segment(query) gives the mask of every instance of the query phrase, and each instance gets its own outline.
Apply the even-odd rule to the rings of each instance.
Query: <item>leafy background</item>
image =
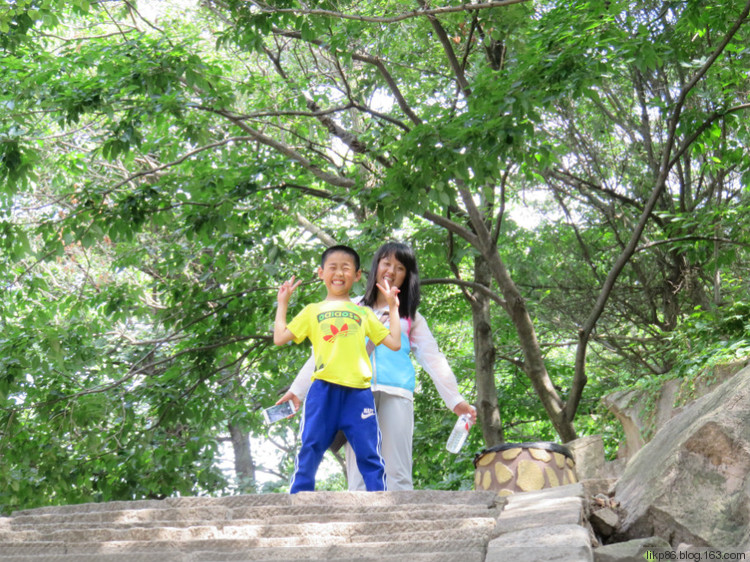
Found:
[[[653,394],[665,378],[694,379],[704,368],[747,356],[750,307],[747,302],[748,192],[748,8],[743,2],[495,1],[474,8],[459,2],[254,2],[223,0],[196,2],[16,0],[0,7],[0,283],[0,507],[4,512],[43,505],[188,495],[286,491],[296,444],[296,420],[267,428],[260,413],[283,393],[309,352],[303,347],[272,348],[270,337],[276,287],[293,273],[306,281],[291,310],[322,295],[314,274],[320,251],[333,242],[353,244],[368,261],[381,242],[394,237],[411,243],[419,255],[424,297],[421,308],[457,375],[463,395],[479,407],[480,421],[460,455],[449,455],[443,446],[453,422],[425,372],[418,373],[413,475],[419,488],[468,489],[473,485],[472,455],[501,441],[552,440],[603,434],[609,458],[614,458],[623,435],[600,398],[617,389],[642,388]],[[345,489],[336,459],[328,459],[334,468],[318,487]],[[231,451],[235,467],[221,467],[221,452]]]

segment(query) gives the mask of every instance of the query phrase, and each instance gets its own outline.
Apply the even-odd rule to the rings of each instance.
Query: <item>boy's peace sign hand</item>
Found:
[[[395,307],[398,308],[399,304],[398,294],[400,291],[397,286],[390,286],[390,285],[387,279],[384,279],[385,287],[378,283],[376,285],[378,288],[384,295],[389,308]]]
[[[277,301],[281,303],[288,303],[292,294],[297,287],[302,283],[302,280],[297,280],[295,283],[295,276],[293,276],[288,280],[286,281],[279,287],[277,295]]]

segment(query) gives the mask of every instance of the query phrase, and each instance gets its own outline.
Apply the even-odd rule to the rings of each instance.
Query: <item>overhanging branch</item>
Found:
[[[422,214],[424,218],[432,222],[461,237],[473,246],[477,246],[478,242],[477,236],[468,229],[461,226],[447,218],[425,210]]]
[[[481,284],[475,282],[452,278],[436,278],[432,279],[424,279],[420,280],[420,285],[457,285],[457,286],[469,288],[482,293],[502,307],[507,310],[507,303],[498,295],[487,287]]]
[[[419,17],[430,16],[461,12],[477,11],[528,2],[530,0],[500,0],[487,2],[464,4],[456,6],[447,6],[436,8],[411,10],[392,17],[370,16],[343,13],[330,10],[318,9],[274,8],[263,2],[252,1],[261,13],[278,14],[284,13],[298,15],[311,15],[328,17],[339,19],[352,20],[371,23],[394,23]]]
[[[367,63],[376,67],[383,77],[401,110],[407,115],[412,122],[418,125],[423,122],[413,111],[407,102],[396,82],[380,58],[360,53],[352,53],[351,55],[354,60]],[[331,48],[322,41],[303,39],[301,32],[285,30],[278,28],[273,28],[273,32],[277,35],[305,41],[322,48]]]
[[[226,110],[220,110],[202,107],[201,109],[215,113],[224,117],[248,134],[254,140],[271,148],[295,161],[319,179],[331,185],[346,188],[350,188],[355,186],[355,181],[338,175],[326,172],[316,165],[293,148],[266,135],[244,123],[241,118]]]

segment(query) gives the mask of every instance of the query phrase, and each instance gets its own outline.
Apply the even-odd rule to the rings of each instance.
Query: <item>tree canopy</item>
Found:
[[[270,339],[276,286],[293,274],[306,280],[291,310],[321,295],[313,274],[323,247],[345,242],[357,247],[366,265],[381,242],[395,237],[411,243],[420,258],[424,301],[421,307],[482,423],[458,458],[441,450],[453,422],[424,373],[416,399],[415,480],[420,487],[470,488],[470,455],[504,440],[569,440],[592,431],[606,434],[615,448],[616,433],[597,400],[614,388],[694,373],[696,366],[746,353],[748,322],[748,111],[750,2],[500,0],[472,3],[205,0],[198,2],[15,0],[0,8],[0,236],[4,297],[0,303],[0,504],[6,509],[56,503],[284,489],[294,448],[294,424],[265,428],[259,411],[277,401],[309,352],[299,345],[275,350]],[[274,440],[283,452],[280,462],[264,467],[247,438]],[[216,462],[221,441],[233,443],[239,480],[231,484]],[[276,479],[262,489],[255,479],[261,469]]]

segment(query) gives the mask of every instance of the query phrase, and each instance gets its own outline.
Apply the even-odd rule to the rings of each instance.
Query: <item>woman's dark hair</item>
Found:
[[[403,318],[409,318],[414,319],[421,297],[419,275],[416,257],[414,252],[408,245],[397,242],[387,242],[378,249],[373,258],[362,303],[367,306],[372,307],[376,304],[379,289],[375,286],[379,262],[384,258],[393,256],[406,267],[406,275],[399,294],[399,315]]]

